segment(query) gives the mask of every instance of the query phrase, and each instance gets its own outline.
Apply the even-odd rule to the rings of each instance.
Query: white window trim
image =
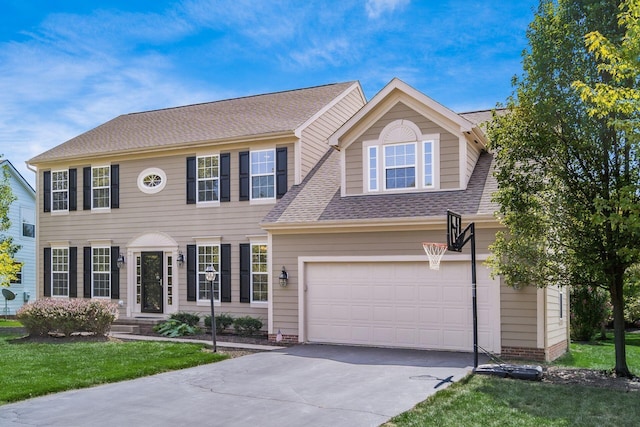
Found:
[[[271,281],[268,279],[271,277],[270,258],[270,248],[268,244],[268,240],[266,236],[254,237],[250,239],[250,253],[251,259],[250,266],[251,264],[250,279],[250,307],[259,307],[263,308],[268,306],[269,300],[270,289],[272,285]],[[253,279],[254,277],[252,257],[253,253],[253,246],[258,245],[267,245],[267,272],[265,273],[267,276],[267,301],[253,301]]]
[[[219,292],[218,293],[219,298],[214,300],[214,306],[221,306],[221,292],[220,269],[221,245],[221,238],[217,237],[208,237],[206,238],[197,238],[196,241],[196,306],[210,306],[212,300],[208,299],[200,299],[200,285],[199,276],[200,272],[199,267],[199,248],[203,246],[216,246],[218,249],[218,265],[213,267],[216,268],[217,274],[216,278],[218,283]]]
[[[362,159],[363,169],[363,188],[366,193],[380,194],[385,193],[396,193],[419,192],[427,190],[436,191],[440,189],[440,134],[421,134],[419,140],[413,141],[388,142],[384,143],[379,140],[371,140],[363,142],[363,155]],[[411,144],[412,142],[416,147],[416,165],[415,163],[416,186],[409,188],[394,188],[390,189],[386,188],[385,172],[386,168],[384,150],[385,146],[400,144]],[[426,142],[432,143],[432,167],[433,185],[428,186],[424,184],[425,167],[424,160],[424,147]],[[370,148],[375,148],[377,156],[376,170],[377,189],[371,188],[370,171]]]
[[[144,170],[138,175],[137,184],[140,191],[147,194],[153,194],[157,193],[161,191],[165,188],[167,181],[167,177],[165,172],[161,168],[152,167]],[[161,183],[155,187],[149,187],[144,184],[144,179],[148,176],[153,174],[158,175],[161,179]]]
[[[60,170],[51,170],[51,191],[50,195],[51,199],[51,213],[65,213],[69,212],[69,169],[62,169]],[[67,176],[67,190],[54,190],[53,188],[54,174],[62,172],[66,172]],[[54,193],[63,193],[61,192],[67,193],[67,209],[54,209]]]
[[[253,204],[268,203],[273,203],[276,199],[277,186],[276,167],[277,169],[276,160],[276,148],[267,148],[269,149],[253,150],[249,151],[249,184],[250,200]],[[273,159],[273,171],[270,173],[254,174],[253,169],[252,154],[260,152],[271,152]],[[273,197],[265,197],[255,198],[253,192],[253,179],[254,175],[255,177],[262,176],[273,176]]]
[[[418,156],[420,152],[416,142],[399,142],[395,143],[380,144],[380,154],[378,162],[382,162],[382,169],[379,168],[379,174],[382,178],[382,191],[386,192],[391,191],[410,191],[419,188],[418,181],[418,177],[420,169]],[[399,146],[401,145],[409,146],[413,144],[414,150],[414,155],[415,161],[413,165],[405,165],[400,168],[387,166],[385,148],[392,146]],[[386,176],[386,171],[393,169],[409,168],[414,167],[414,187],[391,188],[387,188]]]
[[[196,157],[196,206],[202,207],[219,206],[220,204],[220,153],[216,152],[216,153],[201,154]],[[210,180],[214,179],[217,180],[218,186],[218,199],[210,201],[201,201],[199,198],[199,182],[205,180],[198,178],[198,163],[199,159],[206,157],[218,157],[218,174],[216,178],[209,178],[206,180]]]
[[[111,189],[111,183],[112,179],[111,172],[111,165],[102,165],[98,166],[91,166],[91,207],[92,211],[109,211],[111,208],[111,196],[112,198]],[[94,187],[94,169],[106,168],[109,169],[109,185],[105,187]],[[94,196],[94,190],[99,189],[103,189],[105,188],[108,190],[109,198],[108,200],[109,202],[107,207],[95,207],[94,204],[95,197]]]
[[[50,294],[52,298],[56,298],[67,299],[69,298],[69,289],[70,285],[69,280],[70,276],[69,267],[70,255],[70,251],[68,246],[51,246],[51,255],[50,263],[51,261],[50,284],[51,288],[50,290]],[[66,272],[67,276],[67,295],[54,295],[54,273],[59,273],[62,271],[54,271],[54,265],[53,260],[54,254],[54,250],[67,250],[67,268]]]
[[[102,300],[107,299],[111,299],[111,281],[112,283],[111,266],[112,261],[111,258],[111,246],[101,245],[97,245],[95,246],[91,246],[91,299],[98,299]],[[109,296],[97,296],[94,294],[95,288],[94,275],[96,271],[94,269],[95,264],[94,261],[94,249],[107,249],[107,253],[109,254],[109,261],[108,268],[107,272],[109,277]],[[97,272],[101,274],[105,272]]]
[[[36,223],[36,214],[35,209],[29,206],[24,206],[20,205],[20,239],[35,239],[37,234]],[[25,221],[26,217],[27,217],[26,213],[31,213],[27,216],[31,219],[31,221],[26,223],[33,226],[33,230],[34,234],[33,236],[28,236],[24,234],[24,229]]]

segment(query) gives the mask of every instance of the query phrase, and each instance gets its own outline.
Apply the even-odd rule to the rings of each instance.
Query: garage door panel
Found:
[[[304,297],[305,327],[306,340],[316,342],[473,351],[471,300],[470,267],[467,262],[443,262],[439,271],[429,270],[427,262],[372,262],[336,263],[305,263],[305,284],[307,290]],[[495,314],[499,307],[499,282],[490,279],[486,268],[478,268],[478,323],[481,330],[480,346],[499,353],[499,317]]]

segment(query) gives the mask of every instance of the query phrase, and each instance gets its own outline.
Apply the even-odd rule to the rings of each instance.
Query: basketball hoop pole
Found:
[[[474,369],[478,367],[478,336],[477,313],[477,293],[476,270],[476,253],[475,230],[475,224],[472,222],[460,233],[460,222],[454,223],[453,231],[458,235],[451,236],[452,227],[449,224],[448,236],[449,249],[460,252],[467,242],[471,241],[471,262],[472,284],[472,301],[474,353]],[[451,225],[451,218],[455,217],[460,221],[460,215],[451,211],[447,211],[448,221]],[[469,236],[466,235],[468,231]]]

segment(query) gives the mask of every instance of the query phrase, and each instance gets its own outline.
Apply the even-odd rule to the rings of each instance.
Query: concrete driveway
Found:
[[[376,426],[409,409],[429,396],[463,377],[471,371],[472,354],[322,345],[301,345],[276,351],[258,353],[217,363],[128,381],[50,395],[0,407],[0,426],[178,426],[185,425],[266,427],[271,426]]]

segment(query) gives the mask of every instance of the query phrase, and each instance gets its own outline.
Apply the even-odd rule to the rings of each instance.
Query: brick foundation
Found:
[[[550,362],[565,354],[568,350],[568,342],[565,340],[553,345],[547,349],[547,357],[546,361]]]
[[[297,344],[298,342],[298,335],[288,335],[282,334],[282,339],[279,343],[293,344]],[[268,338],[269,342],[276,343],[277,343],[277,334],[269,334]]]
[[[541,361],[541,362],[545,361],[545,353],[544,349],[531,348],[527,347],[502,347],[500,356],[504,359],[517,359],[524,360]]]

